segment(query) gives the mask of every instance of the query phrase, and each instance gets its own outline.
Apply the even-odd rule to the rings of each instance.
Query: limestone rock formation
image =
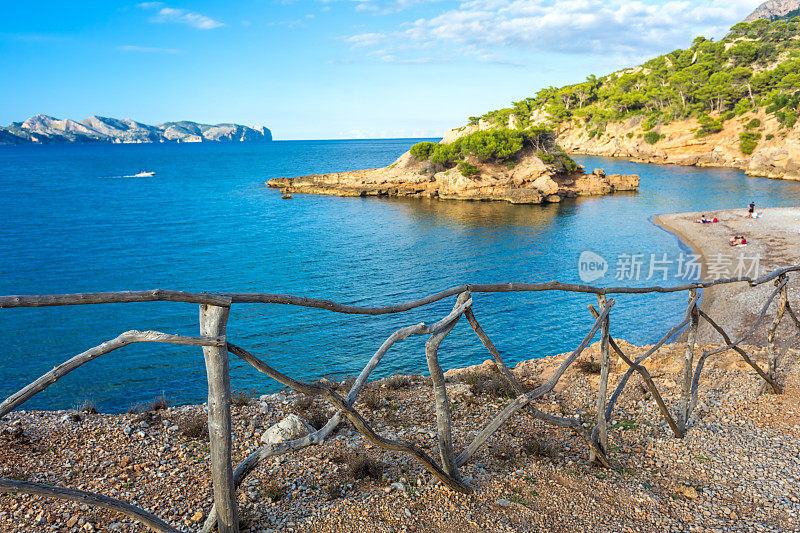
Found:
[[[633,191],[639,188],[639,176],[606,175],[602,172],[586,176],[581,168],[572,173],[560,173],[547,164],[531,149],[526,149],[510,169],[508,165],[468,160],[480,170],[476,176],[464,176],[457,167],[441,170],[428,161],[417,161],[408,151],[389,166],[384,168],[287,178],[273,178],[266,183],[271,187],[281,189],[283,194],[303,193],[366,197],[371,196],[434,198],[445,200],[495,200],[524,204],[536,204],[560,201],[564,198],[608,194],[619,191]]]
[[[761,110],[724,122],[722,131],[699,138],[695,135],[700,126],[696,119],[677,121],[664,125],[658,125],[652,130],[663,137],[652,145],[645,140],[640,117],[607,124],[603,136],[593,136],[583,128],[567,123],[563,124],[558,139],[560,146],[573,153],[632,158],[636,162],[701,166],[715,166],[739,168],[754,176],[800,180],[800,125],[790,129],[782,128],[774,115],[769,115]],[[751,130],[761,136],[752,154],[743,154],[740,149],[740,134]],[[748,129],[748,125],[755,119],[761,124],[755,129]]]
[[[768,0],[756,8],[745,20],[745,22],[752,22],[758,19],[775,20],[791,14],[796,11],[800,10],[800,0]]]

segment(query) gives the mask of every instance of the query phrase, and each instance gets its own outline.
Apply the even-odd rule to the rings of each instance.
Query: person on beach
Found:
[[[754,218],[754,215],[755,203],[751,201],[750,205],[749,203],[748,216],[746,217],[750,218]]]
[[[712,219],[707,218],[705,214],[701,215],[701,218],[695,220],[698,223],[704,223],[702,224],[711,223],[715,223],[719,220],[715,217]]]

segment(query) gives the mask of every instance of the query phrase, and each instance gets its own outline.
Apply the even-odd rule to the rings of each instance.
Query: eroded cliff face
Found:
[[[673,122],[669,124],[657,126],[651,130],[663,136],[657,143],[651,145],[645,140],[642,128],[643,117],[636,117],[620,122],[607,124],[605,132],[600,136],[591,137],[589,132],[574,123],[564,123],[557,139],[567,152],[595,155],[626,157],[638,162],[703,166],[714,166],[740,168],[750,175],[773,178],[800,180],[800,125],[790,129],[782,127],[774,115],[768,115],[761,111],[744,115],[724,122],[722,131],[697,139],[696,134],[700,127],[696,119]],[[753,153],[748,156],[740,151],[740,135],[746,131],[760,133],[761,137]],[[747,130],[746,125],[754,118],[760,120],[761,126]]]
[[[428,161],[417,161],[408,151],[391,165],[384,168],[289,178],[275,178],[266,182],[271,188],[280,188],[283,193],[303,193],[345,196],[379,196],[420,197],[459,200],[492,200],[526,204],[538,204],[548,202],[558,202],[571,197],[608,194],[618,191],[633,191],[638,189],[639,176],[607,175],[601,169],[588,176],[581,171],[569,174],[556,172],[530,150],[526,150],[513,167],[494,163],[482,163],[476,160],[467,160],[478,168],[479,172],[476,176],[466,177],[456,168],[440,171]]]

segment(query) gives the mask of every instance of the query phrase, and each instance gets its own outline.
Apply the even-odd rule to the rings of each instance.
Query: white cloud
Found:
[[[456,7],[429,18],[424,18],[405,24],[398,30],[380,33],[366,32],[344,38],[355,48],[379,48],[393,52],[435,47],[439,50],[450,49],[472,58],[491,57],[497,59],[499,51],[510,49],[526,52],[536,51],[605,56],[611,55],[641,58],[686,46],[698,35],[722,37],[730,26],[742,20],[761,0],[703,0],[696,2],[673,0],[657,3],[634,0],[464,0]],[[373,4],[372,0],[365,0],[362,4]]]
[[[138,7],[156,12],[149,20],[153,23],[175,23],[187,25],[202,30],[213,29],[224,26],[224,24],[200,13],[192,12],[183,9],[173,8],[166,6],[160,2],[146,2],[138,4]]]
[[[116,48],[119,50],[129,52],[158,53],[165,54],[175,54],[182,53],[182,50],[176,49],[166,48],[152,47],[148,47],[133,45],[123,45]]]
[[[351,0],[356,2],[356,10],[361,11],[370,11],[382,14],[388,14],[401,12],[419,5],[440,2],[443,0]]]

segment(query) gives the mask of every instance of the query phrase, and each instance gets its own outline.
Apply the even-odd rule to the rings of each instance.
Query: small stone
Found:
[[[261,442],[268,444],[275,444],[296,439],[307,435],[315,430],[297,415],[292,413],[276,424],[267,429],[261,437]]]
[[[195,523],[202,521],[204,516],[202,510],[198,510],[191,518],[190,520]]]

